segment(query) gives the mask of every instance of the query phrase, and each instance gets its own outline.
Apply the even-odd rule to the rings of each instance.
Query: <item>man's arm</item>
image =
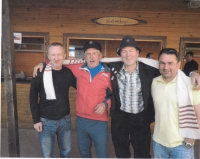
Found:
[[[45,60],[44,62],[40,63],[34,67],[33,73],[33,77],[36,77],[38,74],[38,69],[40,73],[41,71],[42,73],[42,71],[45,66],[45,65],[49,63],[49,60]]]
[[[77,79],[76,78],[71,71],[70,69],[70,73],[71,85],[73,88],[77,89],[76,83],[77,85]]]
[[[200,130],[200,104],[197,105],[196,106],[195,104],[194,109],[196,116],[199,127]]]
[[[30,93],[29,97],[30,101],[30,108],[34,124],[41,122],[40,119],[39,110],[38,97],[40,85],[40,79],[38,75],[35,79],[34,77],[31,82]]]
[[[39,69],[39,72],[42,72],[43,67],[51,61],[48,60],[43,61],[45,62],[40,63],[34,67],[33,73],[33,77],[36,77],[37,76],[37,72]],[[72,57],[70,57],[66,60],[70,60],[69,63],[70,64],[80,64],[85,63],[85,60],[80,59]],[[66,67],[68,66],[66,64],[62,64]],[[70,68],[69,66],[68,68]]]

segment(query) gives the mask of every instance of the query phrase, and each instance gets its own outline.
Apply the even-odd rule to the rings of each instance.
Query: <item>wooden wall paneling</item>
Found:
[[[12,5],[17,7],[20,8],[27,8],[27,10],[29,10],[37,8],[41,8],[42,5],[44,9],[45,8],[61,8],[71,10],[77,9],[79,10],[83,9],[88,10],[96,9],[94,10],[106,10],[115,11],[128,10],[128,11],[132,10],[141,11],[139,10],[146,11],[153,11],[151,10],[157,11],[161,11],[159,10],[166,11],[187,11],[188,9],[188,1],[183,1],[178,0],[178,1],[171,0],[165,1],[167,0],[159,0],[161,1],[155,0],[148,1],[134,0],[135,1],[129,0],[122,0],[124,1],[118,0],[110,0],[108,4],[108,0],[101,0],[101,4],[100,2],[96,0],[92,1],[91,0],[79,1],[72,1],[74,0],[66,1],[62,1],[62,5],[59,3],[52,1],[50,3],[45,0],[35,0],[34,3],[31,1],[25,3],[24,1],[17,0],[12,2]]]
[[[104,57],[117,57],[117,49],[119,49],[120,45],[120,41],[118,40],[107,40],[106,43],[106,55],[104,50]]]
[[[33,74],[33,70],[34,66],[43,61],[44,61],[44,53],[32,52],[15,52],[15,69],[16,73],[20,73],[22,71],[24,72],[26,77],[32,76]]]
[[[37,11],[31,18],[31,15],[26,11],[19,13],[18,14],[17,19],[24,22],[21,24],[29,22],[29,25],[34,25],[36,20],[37,21],[46,26],[48,25],[49,20],[54,20],[54,24],[53,22],[49,27],[56,25],[62,21],[62,24],[59,26],[69,25],[73,25],[78,23],[82,23],[85,25],[90,25],[90,21],[95,17],[100,17],[104,15],[107,16],[116,16],[116,12],[104,11],[98,11],[98,10],[91,12],[91,10],[83,10],[82,9],[81,14],[77,13],[81,11],[75,10],[73,14],[73,10],[59,9],[59,11],[52,7],[50,15],[48,10],[43,10],[42,9],[42,14],[37,12],[41,12],[41,11]],[[166,25],[174,25],[175,23],[188,24],[188,23],[193,24],[194,20],[198,20],[199,18],[198,14],[194,14],[191,18],[191,15],[186,13],[177,14],[177,12],[147,12],[141,11],[139,12],[131,11],[131,15],[129,11],[124,11],[120,13],[120,16],[128,17],[133,18],[139,18],[143,20],[147,20],[148,24],[160,24],[161,26]],[[37,14],[40,14],[40,18],[39,16],[38,19],[35,19],[35,16],[37,16]],[[23,14],[26,13],[27,17],[21,16],[20,14]],[[83,25],[79,25],[75,27],[78,27]],[[183,15],[184,17],[185,20],[183,20]],[[19,9],[18,12],[20,11]]]
[[[162,48],[163,47],[161,42],[138,42],[138,45],[141,49],[141,54],[140,52],[139,57],[146,57],[147,53],[151,53],[150,52],[154,54],[154,59],[157,60],[158,58],[159,53]]]

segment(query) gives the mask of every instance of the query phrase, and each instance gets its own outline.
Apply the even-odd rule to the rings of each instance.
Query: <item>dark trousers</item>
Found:
[[[150,151],[151,136],[150,125],[145,121],[144,112],[144,111],[140,113],[136,114],[128,113],[121,111],[119,113],[111,119],[111,127],[112,141],[114,145],[116,157],[119,158],[130,158],[131,155],[130,150],[130,142],[134,150],[134,158],[151,158]]]

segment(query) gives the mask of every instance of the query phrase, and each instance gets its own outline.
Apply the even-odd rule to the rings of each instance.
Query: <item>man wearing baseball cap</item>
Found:
[[[92,158],[91,150],[92,142],[94,143],[95,151],[96,149],[96,154],[98,158],[108,158],[108,111],[111,106],[111,98],[112,92],[110,76],[110,71],[106,64],[101,63],[100,61],[102,57],[102,48],[100,43],[95,41],[89,41],[84,44],[84,49],[86,64],[70,64],[65,67],[69,68],[77,79],[76,109],[76,124],[78,139],[79,150],[81,158]],[[41,71],[41,65],[39,65],[34,68],[34,75],[38,75],[35,73],[39,67]]]
[[[93,141],[96,152],[98,158],[108,158],[108,123],[107,125],[108,117],[108,111],[111,105],[111,90],[110,71],[106,64],[101,63],[100,61],[102,57],[102,48],[100,43],[95,41],[87,41],[84,46],[85,58],[86,62],[84,65],[82,64],[67,65],[71,70],[77,79],[77,84],[76,107],[76,114],[77,116],[76,121],[76,125],[78,137],[78,141],[80,154],[82,158],[92,158],[91,151],[91,146]]]
[[[143,63],[137,61],[137,57],[138,57],[141,50],[138,46],[134,38],[130,36],[125,36],[122,40],[118,54],[122,57],[122,62],[115,62],[109,64],[111,72],[111,81],[113,89],[113,94],[112,98],[110,114],[111,118],[111,129],[112,139],[114,146],[117,159],[118,158],[130,158],[131,155],[130,150],[130,143],[134,150],[134,158],[150,158],[150,148],[151,136],[150,125],[154,120],[154,107],[151,94],[151,83],[153,78],[159,75],[159,70]]]

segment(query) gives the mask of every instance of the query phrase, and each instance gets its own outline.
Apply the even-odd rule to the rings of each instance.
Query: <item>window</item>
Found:
[[[14,48],[16,52],[39,52],[44,53],[44,58],[46,58],[46,48],[49,44],[49,33],[43,32],[22,32],[22,44],[14,44]]]
[[[23,72],[27,78],[32,76],[33,67],[44,60],[45,59],[47,59],[46,48],[49,44],[49,33],[39,32],[33,33],[35,32],[22,32],[22,44],[15,44],[15,71],[16,73],[20,73]]]

